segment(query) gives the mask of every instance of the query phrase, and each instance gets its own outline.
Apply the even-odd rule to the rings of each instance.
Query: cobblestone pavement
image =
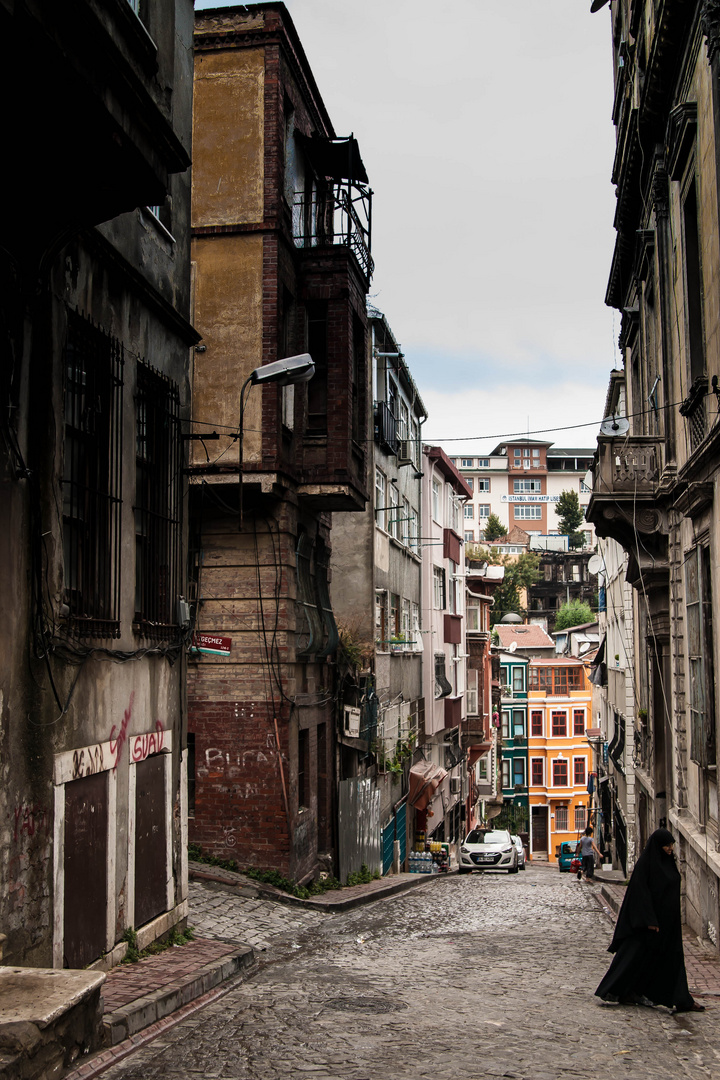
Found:
[[[258,973],[200,1011],[181,1022],[104,1074],[107,1080],[198,1080],[278,1080],[282,1077],[333,1080],[407,1080],[433,1076],[436,1080],[562,1080],[569,1079],[698,1080],[720,1076],[720,1003],[708,997],[706,1013],[673,1015],[667,1010],[602,1005],[592,994],[607,967],[611,923],[596,900],[597,887],[585,886],[547,866],[536,866],[517,876],[490,874],[434,880],[423,888],[341,915],[321,915],[276,906],[263,932],[268,947]],[[239,929],[248,912],[232,898],[226,898],[221,910]]]
[[[222,885],[212,882],[190,882],[189,891],[190,923],[196,935],[235,943],[239,941],[252,946],[260,953],[274,946],[276,951],[295,944],[301,934],[324,923],[329,918],[326,914],[288,906],[273,901],[245,897]]]

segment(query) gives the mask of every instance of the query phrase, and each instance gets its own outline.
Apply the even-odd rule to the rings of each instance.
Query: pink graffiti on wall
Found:
[[[132,714],[134,698],[134,690],[131,692],[128,706],[124,712],[122,721],[119,731],[114,724],[111,730],[109,739],[110,745],[110,751],[114,758],[113,771],[116,770],[121,756],[123,747],[127,739],[127,731]]]
[[[130,753],[132,762],[136,763],[144,760],[151,755],[162,751],[164,744],[164,732],[161,723],[158,721],[155,726],[155,732],[147,734],[135,736],[131,741],[131,748]]]
[[[49,829],[49,817],[47,808],[39,804],[20,804],[14,808],[14,841],[18,842],[20,836],[25,835],[30,838],[41,832],[48,833]]]

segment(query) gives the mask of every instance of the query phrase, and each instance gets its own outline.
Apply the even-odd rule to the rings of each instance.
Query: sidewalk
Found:
[[[720,997],[720,960],[715,952],[710,946],[703,943],[692,930],[685,926],[683,930],[683,943],[689,987],[694,996],[713,996]],[[601,897],[608,906],[610,917],[614,920],[621,906],[625,891],[625,886],[612,882],[602,882],[599,893],[595,894],[599,902]]]

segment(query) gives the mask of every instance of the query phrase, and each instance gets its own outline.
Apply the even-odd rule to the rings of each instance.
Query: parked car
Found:
[[[522,841],[518,835],[511,835],[511,839],[517,850],[518,856],[518,869],[522,870],[526,870],[526,861],[525,850]]]
[[[518,872],[518,852],[507,830],[494,830],[479,828],[471,830],[461,845],[459,855],[459,874],[467,873],[477,869],[501,869],[513,874]]]
[[[571,872],[571,862],[575,857],[578,844],[576,842],[561,842],[558,854],[558,867],[560,872]]]

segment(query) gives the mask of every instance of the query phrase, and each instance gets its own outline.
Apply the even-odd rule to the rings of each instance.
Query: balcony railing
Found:
[[[303,248],[344,245],[353,251],[362,270],[368,280],[373,276],[374,263],[370,253],[372,191],[363,184],[348,181],[343,184],[333,184],[323,198],[314,190],[310,197],[304,192],[295,192],[293,204],[293,235],[296,247]]]
[[[594,476],[593,496],[614,495],[622,494],[652,496],[660,479],[663,464],[662,443],[659,438],[630,436],[620,438],[598,439],[598,459]]]
[[[376,401],[374,410],[375,430],[375,442],[391,453],[396,454],[398,447],[398,421],[389,407],[384,401]]]

